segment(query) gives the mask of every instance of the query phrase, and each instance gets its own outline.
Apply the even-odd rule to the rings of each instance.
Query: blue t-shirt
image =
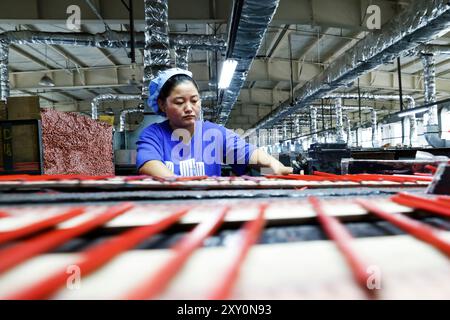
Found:
[[[219,125],[206,121],[196,121],[194,134],[188,143],[187,131],[180,129],[174,130],[171,128],[168,120],[161,123],[156,123],[149,126],[143,130],[137,143],[137,154],[136,165],[138,169],[148,161],[154,160],[158,160],[165,164],[175,175],[184,176],[199,176],[203,175],[212,176],[221,176],[221,164],[229,164],[235,173],[239,175],[244,173],[248,165],[251,154],[256,148],[255,146],[247,143],[234,132]]]

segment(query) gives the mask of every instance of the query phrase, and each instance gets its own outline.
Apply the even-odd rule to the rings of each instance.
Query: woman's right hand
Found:
[[[273,170],[273,174],[276,175],[286,175],[291,174],[293,173],[293,169],[294,168],[285,166],[281,163],[276,163],[269,167]]]

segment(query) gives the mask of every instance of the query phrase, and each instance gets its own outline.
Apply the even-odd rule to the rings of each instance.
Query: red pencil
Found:
[[[156,297],[163,292],[177,273],[196,249],[201,246],[205,239],[215,232],[221,224],[225,216],[229,209],[229,207],[225,207],[220,212],[197,226],[177,244],[173,248],[174,253],[173,257],[140,285],[131,291],[123,297],[124,299],[135,300],[151,299]]]
[[[219,300],[228,299],[237,280],[239,275],[239,272],[252,245],[258,240],[265,223],[264,216],[265,211],[268,205],[264,204],[260,206],[258,216],[253,220],[246,222],[242,229],[238,240],[241,245],[236,256],[219,284],[208,298],[209,299]]]

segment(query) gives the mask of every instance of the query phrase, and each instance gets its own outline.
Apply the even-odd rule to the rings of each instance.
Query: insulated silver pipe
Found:
[[[373,109],[372,109],[371,113],[371,117],[372,135],[372,145],[374,148],[379,147],[378,134],[377,118],[377,114],[375,110]]]
[[[381,65],[393,60],[405,51],[410,50],[423,43],[437,37],[450,26],[450,7],[447,0],[435,0],[431,1],[411,0],[407,8],[383,25],[382,32],[372,32],[359,42],[349,51],[339,57],[322,72],[313,78],[294,93],[294,105],[292,105],[292,96],[256,123],[251,129],[247,130],[246,135],[251,135],[254,130],[265,127],[269,127],[285,118],[289,115],[307,107],[317,99],[321,98],[336,89],[347,85],[362,75]]]
[[[109,101],[109,102],[114,101],[125,101],[136,100],[140,100],[143,98],[139,95],[135,95],[117,94],[102,94],[92,99],[91,104],[91,115],[92,119],[97,120],[98,118],[98,107],[101,103]]]
[[[434,55],[430,54],[426,54],[421,56],[422,61],[424,68],[424,100],[425,104],[431,103],[436,101],[436,93],[435,70],[435,60]],[[428,120],[427,125],[438,125],[438,110],[437,105],[429,107],[428,116]]]
[[[434,106],[430,106],[428,112],[424,116],[425,133],[424,135],[426,140],[430,146],[435,147],[450,147],[450,140],[442,139],[441,136],[441,129],[439,125],[438,113],[438,109],[437,105],[432,105]],[[435,60],[434,55],[430,54],[425,54],[421,56],[424,69],[424,100],[425,104],[436,102],[436,94],[435,71]]]
[[[344,120],[346,124],[347,143],[347,144],[349,147],[351,146],[353,142],[352,143],[351,128],[351,122],[350,118],[346,115],[344,115]]]
[[[141,108],[134,108],[132,109],[125,109],[121,111],[119,119],[119,132],[124,132],[126,129],[126,118],[128,114],[133,113],[138,113],[136,112],[143,113],[145,109]]]
[[[335,98],[335,104],[336,124],[336,142],[340,143],[344,142],[344,132],[343,121],[342,104],[342,100],[341,98],[337,98],[336,100]]]
[[[170,52],[168,30],[168,0],[144,0],[145,30],[144,64],[142,96],[143,99],[148,98],[148,89],[151,79],[157,75],[159,71],[160,71],[170,68]]]
[[[188,62],[189,52],[189,48],[183,47],[177,47],[175,48],[176,66],[181,69],[188,70]]]
[[[6,42],[4,43],[21,45],[26,44],[40,44],[70,46],[94,47],[114,49],[117,48],[131,48],[131,41],[129,32],[113,31],[92,34],[88,33],[52,32],[24,30],[19,31],[7,31],[0,34],[0,41]],[[204,34],[169,34],[169,42],[171,47],[184,47],[193,50],[222,51],[226,50],[226,41],[220,36]],[[135,32],[135,48],[143,49],[145,46],[145,32]]]
[[[312,143],[316,143],[318,142],[317,127],[317,108],[313,106],[310,106],[311,127],[312,139]]]
[[[400,100],[400,95],[381,95],[368,93],[364,93],[360,95],[356,94],[338,93],[325,96],[324,99],[334,99],[338,98],[353,99],[375,100]],[[417,135],[415,115],[411,115],[409,118],[410,128],[409,141],[410,147],[417,139]],[[415,100],[412,96],[408,95],[402,95],[402,99],[406,101],[407,110],[415,107]],[[376,140],[372,140],[372,145],[379,145],[378,137]],[[372,121],[372,125],[377,126],[377,124]],[[371,112],[375,112],[374,111],[371,107]],[[376,113],[375,115],[375,122],[376,120]],[[373,139],[375,137],[372,135]]]
[[[229,46],[227,54],[227,58],[236,60],[238,63],[233,75],[231,82],[228,88],[223,90],[218,105],[218,116],[216,122],[220,124],[225,125],[236,102],[253,61],[257,54],[264,39],[265,34],[276,11],[279,4],[279,0],[247,0],[242,2],[241,10],[235,10],[234,13],[240,13],[240,16],[233,14],[229,29],[233,28],[229,33]],[[241,1],[234,1],[235,5]]]
[[[0,40],[0,101],[2,101],[6,102],[9,95],[10,88],[9,83],[8,65],[9,49],[9,44],[5,41],[1,39]]]
[[[102,33],[93,34],[83,33],[62,33],[35,31],[24,30],[22,31],[8,31],[0,34],[0,101],[5,101],[9,96],[10,86],[9,86],[8,63],[9,46],[12,44],[24,45],[22,44],[36,44],[74,46],[86,46],[102,48],[112,48],[131,47],[131,42],[129,32],[124,32],[110,31]],[[169,36],[170,45],[174,47],[195,50],[225,50],[226,46],[225,40],[220,37],[212,35],[192,34],[174,34]],[[136,48],[145,48],[145,38],[144,33],[136,33]]]

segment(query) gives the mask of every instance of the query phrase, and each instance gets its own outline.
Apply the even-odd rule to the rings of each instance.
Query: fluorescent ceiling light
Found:
[[[237,66],[237,60],[229,59],[227,59],[223,64],[219,81],[218,86],[219,89],[224,89],[228,88],[230,84],[235,70]]]
[[[430,108],[428,107],[423,107],[421,108],[416,108],[408,110],[403,111],[397,114],[398,117],[404,117],[416,114],[416,113],[420,113],[425,112]]]

